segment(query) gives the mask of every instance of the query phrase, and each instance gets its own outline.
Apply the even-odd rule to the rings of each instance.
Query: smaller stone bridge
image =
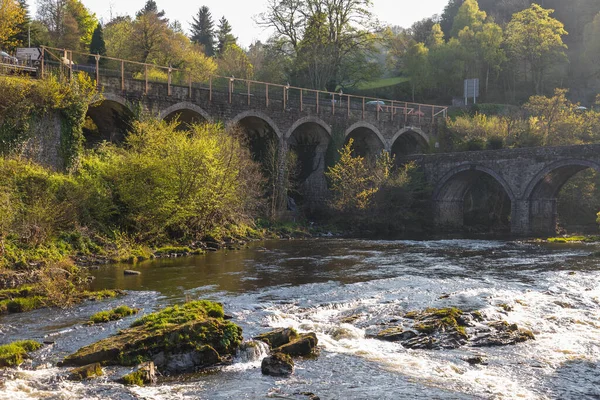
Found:
[[[465,195],[471,186],[483,175],[489,176],[503,188],[511,203],[511,232],[518,236],[555,234],[556,230],[557,216],[557,198],[561,189],[569,179],[579,172],[588,168],[600,172],[600,145],[581,145],[577,146],[526,148],[413,156],[406,159],[415,161],[421,166],[429,183],[433,189],[434,220],[437,226],[446,230],[459,231],[463,226],[463,210]]]

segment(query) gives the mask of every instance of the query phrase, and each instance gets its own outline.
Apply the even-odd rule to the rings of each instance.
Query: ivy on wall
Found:
[[[52,76],[39,80],[23,77],[16,77],[0,76],[0,138],[0,155],[7,156],[21,152],[24,146],[32,138],[34,124],[41,123],[53,113],[58,113],[61,118],[61,127],[60,156],[65,169],[73,169],[77,164],[77,159],[83,148],[83,133],[82,129],[89,104],[100,101],[101,97],[97,91],[95,83],[87,74],[76,74],[71,81]]]

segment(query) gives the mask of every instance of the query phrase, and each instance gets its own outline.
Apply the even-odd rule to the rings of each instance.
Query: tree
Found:
[[[89,53],[102,56],[106,56],[106,46],[102,27],[99,23],[93,33],[90,45]],[[90,63],[95,62],[95,57],[90,57],[89,61]],[[104,59],[100,59],[100,62],[103,63],[106,61]]]
[[[257,21],[261,26],[275,30],[275,37],[281,51],[287,53],[296,63],[296,76],[304,80],[296,84],[307,84],[314,88],[325,89],[324,85],[334,87],[341,84],[349,85],[353,82],[342,82],[341,77],[347,75],[341,71],[345,60],[359,53],[373,54],[374,49],[373,45],[376,38],[374,34],[378,27],[372,22],[371,5],[371,0],[309,0],[305,1],[293,0],[270,0],[267,11],[259,15]],[[324,52],[327,52],[327,66],[323,62]]]
[[[534,86],[536,95],[542,93],[544,88],[544,80],[550,67],[559,61],[567,59],[564,51],[567,47],[563,42],[562,37],[567,34],[563,24],[559,21],[551,17],[553,10],[544,8],[534,3],[530,8],[515,14],[506,29],[506,41],[509,52],[515,61],[525,63],[531,73],[531,81]]]
[[[237,38],[231,34],[232,28],[227,19],[223,16],[219,21],[216,34],[217,38],[217,53],[221,54],[231,45],[237,43]]]
[[[104,37],[106,48],[107,56],[111,57],[127,59],[134,59],[133,46],[131,38],[133,36],[134,26],[133,22],[129,16],[126,17],[114,19],[105,25],[104,30]]]
[[[209,57],[215,55],[214,42],[214,23],[209,8],[206,6],[202,6],[199,10],[197,16],[193,18],[191,30],[191,40],[195,43],[202,45],[204,48],[204,53]]]
[[[586,66],[587,73],[591,76],[595,76],[600,77],[600,13],[598,13],[592,22],[586,25],[584,39],[583,59]]]
[[[445,43],[444,37],[444,33],[443,32],[440,24],[436,24],[432,26],[432,27],[426,43],[430,48],[442,45]]]
[[[16,0],[0,0],[0,47],[13,47],[16,43],[14,37],[19,31],[19,27],[25,21],[25,14],[22,7],[20,5]]]
[[[33,29],[31,25],[32,21],[29,13],[29,9],[28,5],[27,0],[17,0],[20,7],[21,7],[23,14],[23,20],[18,26],[16,34],[13,37],[11,41],[15,44],[16,47],[25,47],[29,45],[29,40],[30,36],[33,42],[37,32]]]
[[[251,64],[254,66],[254,71],[255,79],[259,81],[284,84],[293,80],[289,76],[292,69],[293,60],[286,53],[279,50],[279,46],[275,43],[273,37],[264,44],[260,42],[251,44],[247,55]]]
[[[80,49],[86,51],[89,49],[93,33],[99,23],[94,13],[90,13],[88,9],[78,0],[67,0],[67,14],[73,17],[76,22],[78,31],[80,36]]]
[[[83,51],[87,51],[90,43],[93,32],[98,22],[94,14],[89,12],[85,6],[78,0],[37,0],[38,10],[38,18],[47,28],[49,35],[50,44],[62,48]]]
[[[464,0],[449,0],[448,4],[445,7],[440,20],[440,25],[445,37],[449,38],[450,37],[455,18],[458,13],[459,9],[463,3]]]
[[[412,89],[412,101],[415,102],[415,93],[425,87],[429,82],[430,75],[429,70],[429,49],[422,43],[413,43],[413,45],[409,47],[406,57],[406,66],[405,64],[406,71],[410,78]]]
[[[218,63],[220,74],[224,76],[233,76],[245,79],[252,79],[253,77],[254,69],[245,53],[240,47],[235,44],[230,44],[221,54],[218,60]]]
[[[413,39],[417,42],[421,42],[425,43],[429,36],[434,25],[436,25],[436,21],[430,17],[416,22],[411,26],[410,31]]]
[[[169,28],[168,23],[168,19],[164,18],[164,11],[158,11],[156,4],[153,0],[148,0],[144,8],[136,13],[136,18],[133,25],[131,41],[132,45],[132,53],[137,60],[146,63],[151,61],[159,53],[161,48],[163,48],[168,35]]]
[[[143,8],[136,13],[136,18],[138,18],[145,15],[152,14],[163,20],[163,22],[167,22],[167,20],[163,19],[165,15],[165,14],[164,10],[158,11],[157,3],[153,0],[147,0]]]
[[[460,7],[456,16],[454,19],[450,35],[453,37],[457,37],[462,30],[467,27],[474,31],[479,31],[487,17],[486,13],[480,10],[477,0],[464,0],[464,2]]]

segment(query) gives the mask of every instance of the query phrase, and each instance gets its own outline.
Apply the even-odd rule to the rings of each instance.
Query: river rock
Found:
[[[286,354],[292,356],[308,356],[314,353],[318,342],[315,332],[308,333],[299,335],[297,339],[295,339],[288,343],[274,349],[274,351]]]
[[[71,370],[68,379],[75,381],[80,381],[103,375],[102,366],[98,363],[91,364],[76,368]]]
[[[104,365],[116,365],[131,366],[143,361],[153,360],[158,369],[174,373],[191,371],[220,363],[226,357],[233,355],[242,341],[242,329],[230,321],[223,320],[223,310],[220,304],[204,301],[196,301],[180,306],[169,307],[159,312],[148,315],[134,322],[130,328],[122,330],[117,334],[80,349],[63,360],[62,365],[71,366],[80,366],[98,362]]]
[[[262,360],[261,366],[261,370],[264,375],[277,376],[288,376],[292,374],[294,370],[294,363],[290,356],[285,354],[279,353],[275,353],[270,356],[266,357]]]
[[[191,372],[193,372],[201,368],[211,366],[219,363],[222,361],[218,352],[210,346],[204,346],[197,350],[181,353],[169,353],[161,352],[154,357],[153,362],[160,367],[162,372],[168,375]]]
[[[485,324],[483,329],[479,329],[476,331],[471,339],[471,345],[475,347],[503,346],[508,345],[512,345],[530,340],[535,340],[535,337],[531,331],[519,328],[516,324],[510,324],[505,321],[492,321]]]
[[[281,329],[277,329],[254,337],[255,340],[259,340],[264,342],[268,344],[272,348],[276,348],[286,344],[298,337],[298,333],[292,328],[283,328]]]
[[[381,331],[374,336],[377,339],[381,340],[394,342],[401,341],[405,341],[413,338],[419,335],[411,330],[405,330],[401,327],[395,327],[388,328]]]
[[[126,385],[132,385],[143,386],[150,385],[156,383],[156,370],[155,366],[153,362],[146,362],[141,364],[137,367],[130,373],[124,376],[119,380]]]

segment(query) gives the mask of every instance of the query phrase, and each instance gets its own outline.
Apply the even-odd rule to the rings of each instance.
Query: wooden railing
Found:
[[[434,122],[436,117],[445,118],[447,114],[447,107],[441,106],[345,94],[341,92],[337,93],[239,78],[212,75],[200,83],[193,80],[193,71],[189,69],[174,68],[102,56],[43,46],[42,49],[41,76],[51,72],[72,77],[74,73],[83,71],[95,77],[96,82],[101,83],[101,77],[120,78],[120,90],[126,92],[126,80],[135,80],[142,81],[143,92],[147,95],[152,83],[167,84],[167,95],[172,96],[173,87],[187,88],[190,100],[194,88],[207,89],[209,101],[213,101],[215,93],[226,94],[226,101],[232,103],[235,97],[245,97],[248,106],[259,103],[267,107],[273,102],[281,103],[283,110],[297,109],[300,113],[310,108],[318,114],[327,109],[332,115],[343,114],[350,116],[358,112],[364,120],[366,112],[374,112],[378,120],[385,114],[391,120],[402,119],[406,122]],[[158,79],[153,71],[161,71],[166,78]]]

